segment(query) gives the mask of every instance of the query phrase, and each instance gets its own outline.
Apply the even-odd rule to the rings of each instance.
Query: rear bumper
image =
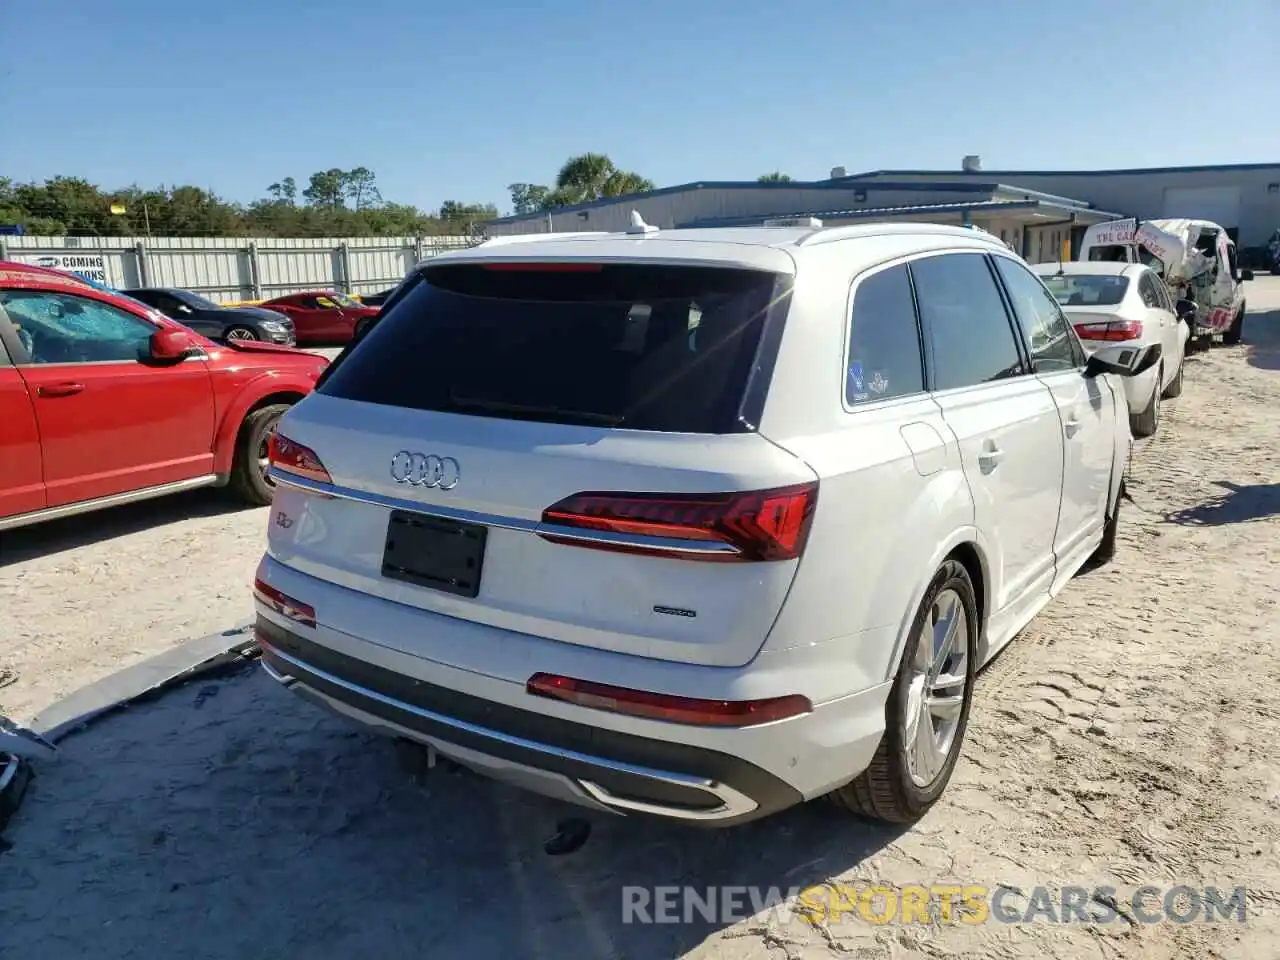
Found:
[[[1159,368],[1155,367],[1136,376],[1123,378],[1123,388],[1130,415],[1138,415],[1142,413],[1150,402],[1159,374]]]
[[[727,826],[762,817],[805,800],[802,790],[743,758],[673,739],[663,740],[616,731],[488,700],[412,677],[325,647],[259,615],[256,626],[265,670],[278,682],[312,701],[387,734],[411,738],[476,771],[514,785],[602,811],[623,814],[646,814],[699,825]],[[870,759],[869,753],[860,766],[851,766],[849,777],[860,771]],[[879,740],[878,732],[868,743],[872,753]],[[666,724],[676,734],[681,726]]]

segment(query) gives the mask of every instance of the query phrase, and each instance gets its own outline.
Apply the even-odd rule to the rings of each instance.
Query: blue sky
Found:
[[[77,174],[105,186],[194,183],[241,202],[261,196],[267,184],[292,174],[301,186],[314,170],[365,165],[376,173],[384,198],[430,208],[450,199],[510,205],[505,185],[513,181],[548,182],[568,155],[594,150],[664,186],[699,179],[749,179],[778,168],[799,179],[823,178],[838,163],[852,172],[880,168],[955,168],[964,153],[980,153],[987,169],[1066,168],[1279,161],[1280,5],[1276,0],[1124,0],[917,2],[902,0],[642,0],[527,0],[523,2],[418,0],[219,0],[215,3],[144,0],[66,0],[25,4],[6,17],[0,51],[0,175],[22,180]]]

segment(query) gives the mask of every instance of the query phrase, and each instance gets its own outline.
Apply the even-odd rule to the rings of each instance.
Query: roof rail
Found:
[[[1001,244],[999,238],[984,230],[954,225],[936,224],[924,222],[888,221],[870,221],[858,224],[830,227],[808,233],[796,241],[796,246],[810,246],[849,238],[894,235],[934,235],[963,237]]]
[[[492,246],[505,245],[524,242],[533,242],[541,240],[554,240],[587,236],[605,236],[609,231],[574,231],[572,232],[560,232],[510,235],[492,237],[483,241],[480,246]]]
[[[805,217],[785,217],[764,219],[762,226],[767,227],[806,227],[814,229],[821,229],[824,221],[815,217],[803,216]]]

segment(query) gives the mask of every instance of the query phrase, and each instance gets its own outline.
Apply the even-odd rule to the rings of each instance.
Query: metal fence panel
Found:
[[[379,291],[397,284],[418,261],[447,250],[473,246],[483,238],[468,236],[317,238],[25,237],[0,237],[0,258],[39,263],[44,259],[52,266],[97,273],[100,265],[101,281],[112,287],[166,286],[187,289],[223,303],[259,300],[310,289],[342,290],[359,294]]]

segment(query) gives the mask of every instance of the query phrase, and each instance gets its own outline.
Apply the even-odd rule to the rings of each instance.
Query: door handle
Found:
[[[66,381],[45,385],[40,385],[37,389],[38,395],[42,397],[62,397],[74,395],[82,392],[85,388],[84,383]]]
[[[1067,437],[1074,437],[1081,427],[1081,421],[1073,416],[1065,422],[1064,429]]]
[[[979,455],[978,459],[979,465],[983,473],[988,473],[994,470],[1004,458],[1004,452],[999,448],[993,444],[989,444]]]

